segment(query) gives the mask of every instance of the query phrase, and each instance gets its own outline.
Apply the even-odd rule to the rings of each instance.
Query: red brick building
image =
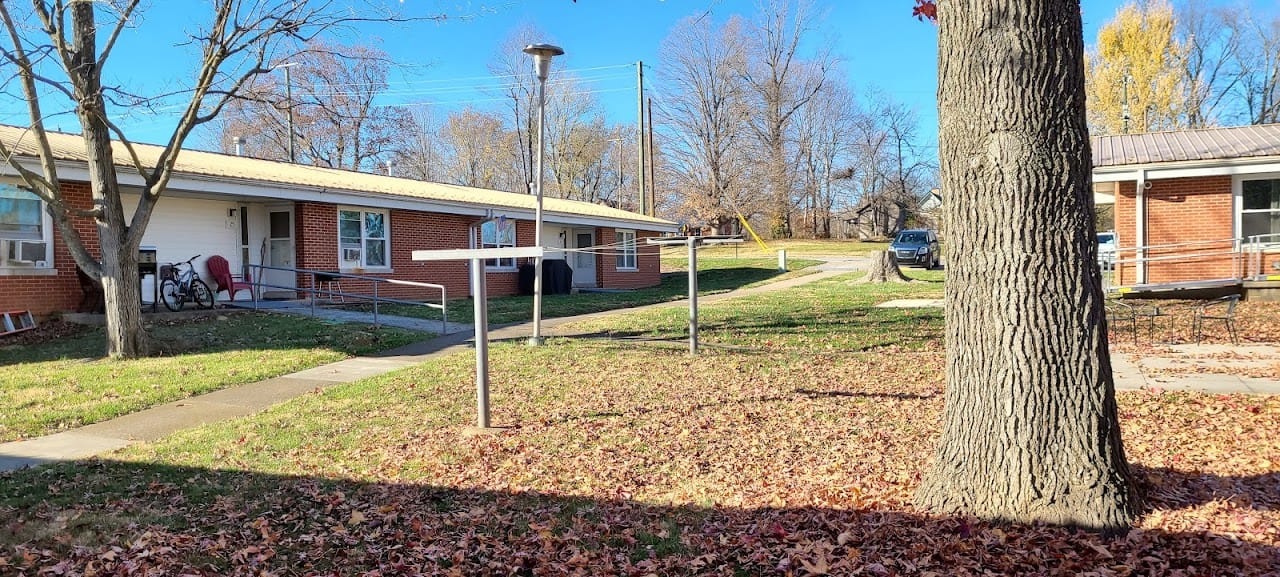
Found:
[[[1248,288],[1250,283],[1265,283],[1279,279],[1280,247],[1280,125],[1251,126],[1108,136],[1093,139],[1094,185],[1099,197],[1114,197],[1118,256],[1112,285],[1131,286],[1234,281]]]
[[[414,250],[474,248],[534,245],[534,196],[196,151],[184,151],[177,160],[176,173],[149,223],[142,245],[155,248],[158,262],[180,262],[198,254],[196,270],[206,276],[205,260],[212,255],[224,256],[237,273],[260,266],[347,273],[444,285],[450,299],[469,295],[468,263],[462,261],[418,262],[411,259]],[[545,198],[543,239],[550,260],[566,260],[575,287],[630,288],[653,286],[660,282],[658,253],[642,239],[678,229],[669,221],[585,202]],[[23,188],[12,167],[0,166],[0,310],[29,310],[39,316],[75,309],[82,296],[74,261],[47,214],[44,203]],[[82,139],[79,135],[49,134],[69,203],[83,209],[91,205]],[[516,293],[519,262],[505,259],[488,264],[487,286],[491,296]],[[264,269],[256,280],[270,285],[267,296],[297,296],[289,287],[306,288],[312,275]],[[31,139],[21,139],[22,128],[0,126],[0,138],[17,151],[17,158],[38,172]],[[437,299],[440,293],[421,288],[379,284],[380,295],[419,300]],[[119,170],[128,213],[140,180],[126,166]],[[96,232],[88,220],[75,221],[91,253],[97,249]],[[139,145],[143,162],[158,157],[159,147]],[[355,293],[369,287],[344,280],[342,290]],[[143,295],[152,295],[153,278],[141,279]]]

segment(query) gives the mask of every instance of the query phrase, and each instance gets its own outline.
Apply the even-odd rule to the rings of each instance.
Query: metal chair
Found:
[[[1107,299],[1104,305],[1108,327],[1113,327],[1118,329],[1121,323],[1128,322],[1131,326],[1131,333],[1134,339],[1136,345],[1138,341],[1137,332],[1137,315],[1134,307],[1128,304],[1115,299]]]
[[[1233,344],[1238,344],[1238,338],[1234,323],[1235,310],[1241,295],[1228,295],[1201,304],[1196,308],[1193,324],[1196,343],[1201,343],[1204,320],[1222,320],[1227,328]]]

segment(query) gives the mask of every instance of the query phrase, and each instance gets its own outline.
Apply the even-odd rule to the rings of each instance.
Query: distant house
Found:
[[[941,206],[942,198],[939,189],[932,189],[917,199],[905,201],[899,200],[888,194],[880,194],[865,199],[843,217],[845,226],[844,237],[864,240],[891,237],[903,228],[915,227],[924,228],[937,228],[941,220]]]
[[[1235,285],[1248,289],[1269,290],[1280,261],[1280,124],[1105,136],[1093,139],[1093,177],[1097,199],[1113,198],[1118,251],[1113,284],[1139,288],[1177,283]]]
[[[189,150],[179,154],[174,177],[148,225],[143,244],[156,247],[159,262],[178,262],[200,254],[196,269],[205,275],[204,259],[215,254],[227,258],[233,270],[242,270],[246,264],[343,272],[445,285],[451,297],[469,294],[466,262],[413,262],[413,250],[533,245],[534,196]],[[567,260],[575,287],[643,288],[660,283],[658,252],[642,239],[677,230],[676,223],[596,204],[548,198],[544,201],[544,245],[554,250],[547,258]],[[0,166],[0,310],[26,309],[38,315],[74,309],[82,297],[73,259],[53,225],[42,201],[25,189],[11,166]],[[91,204],[83,140],[79,135],[54,133],[49,135],[65,193],[73,207],[89,208]],[[38,172],[33,139],[20,127],[0,126],[0,136],[22,162]],[[504,259],[488,267],[490,294],[514,294],[517,289],[517,261]],[[261,281],[281,287],[299,287],[311,277],[286,271],[266,271]],[[119,176],[126,191],[137,190],[142,180],[122,165]],[[418,289],[384,287],[386,296],[426,298]],[[87,221],[76,221],[91,251],[97,250],[95,234]],[[159,147],[138,145],[144,163],[158,156]],[[143,295],[151,295],[152,278],[141,279]],[[359,283],[344,283],[343,291],[362,291]],[[117,144],[116,159],[124,159],[123,148]]]

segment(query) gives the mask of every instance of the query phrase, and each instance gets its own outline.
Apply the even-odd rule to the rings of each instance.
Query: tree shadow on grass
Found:
[[[1160,510],[1173,510],[1199,506],[1216,501],[1233,508],[1263,511],[1280,511],[1280,472],[1271,472],[1257,475],[1237,476],[1221,476],[1192,471],[1184,471],[1165,467],[1153,468],[1141,466],[1131,467],[1147,499],[1149,507]]]
[[[627,487],[602,488],[597,495],[504,491],[403,482],[368,482],[111,461],[92,461],[0,476],[0,567],[13,574],[34,574],[41,569],[60,574],[106,573],[227,575],[286,574],[629,575],[855,575],[1274,575],[1280,567],[1277,545],[1203,531],[1137,530],[1115,538],[1070,529],[1013,523],[993,524],[966,518],[927,515],[901,505],[848,502],[848,506],[729,507],[713,504],[665,504],[632,500]]]
[[[726,407],[741,407],[761,403],[772,403],[793,402],[802,397],[814,400],[838,398],[912,400],[923,400],[933,398],[937,394],[894,393],[886,393],[866,391],[831,390],[825,391],[797,388],[792,396],[774,395],[705,403],[681,405],[679,410],[690,413],[711,409]],[[637,418],[647,414],[669,410],[667,407],[639,407],[626,411],[597,411],[563,417],[552,422],[564,424],[571,422],[607,418],[631,417]]]

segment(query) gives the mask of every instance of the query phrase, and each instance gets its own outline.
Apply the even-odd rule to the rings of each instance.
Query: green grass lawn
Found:
[[[943,298],[943,272],[904,268],[902,272],[915,282],[904,284],[858,284],[855,275],[837,277],[784,292],[785,299],[771,293],[734,299],[731,306],[706,306],[699,309],[699,332],[701,340],[713,346],[717,344],[777,351],[858,351],[890,346],[910,348],[935,347],[940,343],[939,328],[943,312],[941,308],[904,309],[874,307],[879,303],[891,300]],[[682,307],[639,312],[623,317],[612,317],[578,323],[579,330],[592,333],[605,333],[621,336],[674,340],[686,338],[688,311]]]
[[[885,299],[941,297],[941,272],[910,271],[922,281],[905,285],[861,285],[848,276],[704,306],[704,342],[721,344],[694,358],[668,339],[682,336],[683,315],[649,310],[578,324],[579,338],[552,338],[544,348],[496,342],[490,351],[493,422],[507,428],[490,436],[463,434],[475,418],[474,357],[466,352],[301,397],[250,417],[186,431],[100,459],[0,475],[0,567],[16,574],[138,571],[156,574],[476,574],[705,575],[1216,574],[1263,575],[1274,565],[1280,514],[1271,432],[1280,428],[1280,398],[1147,392],[1119,393],[1127,455],[1148,494],[1149,512],[1129,536],[1103,537],[1076,530],[930,514],[913,507],[912,496],[939,435],[944,379],[941,309],[876,309]]]
[[[853,257],[864,256],[872,252],[887,250],[888,242],[868,242],[853,240],[795,239],[778,239],[765,241],[768,250],[763,249],[749,237],[746,242],[703,247],[699,252],[699,258],[707,260],[720,257],[765,260],[776,264],[777,250],[787,250],[789,259],[809,257]],[[664,246],[661,251],[665,272],[667,261],[674,259],[686,260],[687,248],[680,246]]]
[[[350,357],[398,346],[424,338],[421,334],[398,329],[327,323],[308,318],[247,312],[151,323],[148,330],[160,354],[150,358],[112,361],[101,357],[106,345],[100,328],[88,328],[79,334],[43,343],[0,347],[0,442],[35,436],[97,422],[152,406],[225,387],[258,381]]]
[[[687,274],[664,274],[659,286],[641,289],[612,292],[586,292],[570,295],[543,295],[543,318],[557,318],[652,304],[686,298],[688,293]],[[699,294],[714,294],[788,278],[801,274],[821,261],[799,259],[791,261],[790,272],[783,273],[776,270],[776,260],[715,258],[699,262]],[[532,321],[532,296],[509,296],[488,299],[488,317],[490,324],[496,325]],[[394,304],[381,304],[379,313],[436,320],[441,317],[438,310],[422,306]],[[449,300],[448,315],[451,321],[473,323],[474,310],[470,298]],[[372,305],[360,304],[347,307],[354,310],[371,311]],[[687,264],[680,260],[678,270],[687,270]],[[668,266],[664,260],[664,271]]]

